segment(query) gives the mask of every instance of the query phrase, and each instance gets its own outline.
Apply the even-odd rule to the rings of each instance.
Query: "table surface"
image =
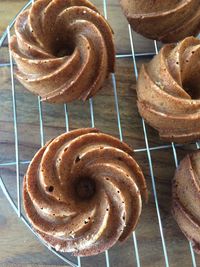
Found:
[[[175,222],[171,214],[171,182],[175,169],[174,155],[170,144],[161,142],[156,131],[146,125],[149,145],[151,148],[168,144],[169,148],[151,150],[151,156],[161,218],[163,226],[163,232],[170,266],[178,267],[183,266],[192,266],[191,256],[188,243]],[[40,243],[14,213],[6,198],[0,189],[0,266],[11,266],[15,267],[22,266],[62,266],[65,264]],[[116,81],[122,130],[124,141],[130,144],[135,149],[145,148],[144,133],[140,116],[138,114],[136,104],[135,78],[132,57],[116,59]],[[157,216],[149,165],[146,149],[134,156],[142,167],[149,189],[149,203],[143,207],[143,212],[136,232],[141,266],[151,266],[156,267],[165,266],[165,261]],[[0,74],[0,174],[14,199],[16,200],[16,174],[15,165],[1,165],[4,163],[15,162],[15,147],[13,130],[12,103],[10,76],[9,67],[0,67]],[[16,96],[19,142],[19,153],[21,162],[31,159],[40,146],[39,121],[37,102],[37,98],[29,93],[16,81]],[[112,81],[110,76],[102,91],[93,99],[95,126],[108,133],[119,136]],[[108,7],[108,19],[115,32],[115,41],[117,54],[130,54],[131,52],[127,23],[116,0],[110,0]],[[64,109],[62,105],[42,104],[45,141],[65,131]],[[128,267],[137,266],[132,237],[126,243],[117,245],[109,251],[110,261],[110,266],[124,266]],[[83,103],[77,101],[68,105],[70,129],[91,126],[90,117],[89,102]],[[0,0],[0,36],[10,21],[27,1],[21,0]],[[154,42],[137,35],[133,34],[136,53],[154,52]],[[105,266],[105,258],[103,254],[99,256],[81,259],[82,266]],[[194,144],[177,147],[178,160],[182,159],[187,152],[196,149]],[[0,51],[0,63],[8,63],[8,50],[6,45]],[[148,62],[151,58],[137,57],[137,64],[139,69],[143,62]],[[22,180],[28,164],[20,164],[20,176]],[[94,1],[101,11],[103,11],[101,1]],[[196,256],[197,265],[200,264],[200,257]]]

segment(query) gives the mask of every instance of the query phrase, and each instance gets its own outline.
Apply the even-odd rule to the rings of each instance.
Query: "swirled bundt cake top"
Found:
[[[141,212],[142,204],[142,197],[147,201],[147,191],[144,177],[138,165],[132,157],[133,152],[128,145],[109,135],[104,134],[95,129],[79,129],[62,135],[51,141],[36,154],[28,168],[24,182],[24,204],[27,216],[38,233],[46,242],[58,250],[63,251],[71,252],[75,255],[83,256],[94,255],[99,253],[109,248],[119,240],[125,240],[136,227]]]
[[[112,30],[106,20],[100,14],[94,5],[86,0],[37,0],[30,9],[25,11],[18,16],[15,25],[15,35],[11,38],[10,47],[18,68],[16,75],[19,80],[27,89],[36,94],[41,96],[43,100],[60,103],[69,102],[77,99],[81,99],[85,100],[96,94],[102,86],[109,73],[114,71],[115,55],[112,33]]]
[[[200,20],[200,9],[199,0],[177,0],[173,1],[169,0],[151,0],[147,1],[143,0],[120,0],[121,5],[123,9],[124,13],[133,29],[137,32],[148,38],[159,40],[165,42],[176,42],[183,39],[188,36],[195,35],[199,33]]]
[[[190,141],[197,140],[200,138],[200,74],[199,76],[200,68],[200,40],[193,37],[188,37],[176,45],[165,45],[155,57],[147,65],[143,65],[140,71],[139,77],[137,85],[138,105],[139,111],[142,117],[153,127],[158,130],[161,138],[169,141],[173,141],[182,143]]]
[[[176,172],[173,180],[172,189],[173,194],[172,201],[172,210],[174,217],[181,229],[185,235],[191,242],[192,246],[195,251],[200,254],[200,151],[198,150],[188,155],[181,161],[179,166]]]

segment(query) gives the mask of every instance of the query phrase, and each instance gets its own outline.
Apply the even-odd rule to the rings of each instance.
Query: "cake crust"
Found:
[[[52,140],[38,151],[31,162],[24,178],[24,192],[23,197],[26,214],[33,227],[41,238],[49,245],[60,251],[69,252],[77,256],[91,256],[102,252],[113,246],[118,240],[122,241],[126,240],[135,228],[138,222],[141,213],[142,205],[142,199],[146,202],[148,198],[146,183],[144,177],[140,168],[133,158],[133,152],[128,145],[109,135],[102,133],[98,130],[93,128],[86,128],[73,131],[63,134]]]
[[[200,58],[200,41],[193,37],[188,37],[176,45],[165,45],[153,59],[152,61],[145,65],[142,65],[137,84],[137,93],[138,99],[137,104],[140,115],[154,128],[159,132],[161,139],[174,142],[183,143],[196,140],[200,137],[200,86],[199,88],[200,78],[199,74],[200,68],[199,62]]]
[[[36,0],[31,8],[23,12],[17,17],[15,25],[15,34],[11,38],[9,46],[17,65],[16,77],[24,87],[33,93],[40,96],[43,101],[54,103],[67,103],[79,99],[86,100],[95,95],[102,87],[109,74],[114,71],[115,61],[115,52],[113,40],[113,32],[109,24],[99,12],[93,4],[86,0]]]
[[[200,184],[199,180],[200,176],[200,151],[198,151],[188,155],[181,161],[179,166],[176,172],[173,180],[172,189],[173,196],[172,197],[172,213],[180,228],[184,234],[191,243],[195,252],[200,254],[200,204],[199,206],[200,200]]]
[[[165,43],[170,43],[179,41],[183,39],[188,36],[195,35],[199,34],[200,20],[200,8],[198,0],[178,0],[174,1],[168,0],[151,0],[147,1],[143,0],[120,0],[121,5],[124,13],[133,30],[148,38],[157,40],[161,41]]]

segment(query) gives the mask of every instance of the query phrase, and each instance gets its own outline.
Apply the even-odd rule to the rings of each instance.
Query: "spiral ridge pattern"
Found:
[[[173,45],[165,45],[149,64],[143,65],[140,72],[137,86],[138,104],[139,113],[152,127],[158,130],[161,138],[170,141],[181,142],[179,143],[196,140],[200,137],[200,77],[199,73],[200,69],[200,40],[193,37],[188,37],[179,43],[177,46]]]
[[[30,9],[25,11],[18,16],[15,25],[15,35],[11,37],[10,45],[10,49],[15,60],[18,68],[16,75],[19,81],[29,90],[33,93],[41,96],[42,100],[54,103],[61,103],[70,102],[77,99],[85,100],[95,95],[102,87],[105,80],[108,76],[110,72],[114,72],[115,54],[113,41],[112,30],[106,20],[100,14],[94,5],[86,0],[37,0]]]
[[[198,34],[200,30],[200,9],[199,0],[173,0],[175,1],[167,0],[148,0],[150,1],[142,0],[120,0],[121,5],[125,15],[130,24],[135,31],[148,38],[158,40],[166,43],[170,43],[179,41],[185,38],[185,37],[193,35],[194,36]]]
[[[186,156],[181,162],[179,167],[176,172],[174,177],[172,189],[173,193],[172,208],[173,215],[179,226],[184,234],[192,244],[194,250],[200,255],[200,151],[198,151]]]
[[[28,168],[24,181],[24,205],[26,213],[31,223],[41,237],[46,242],[59,251],[71,252],[75,255],[82,256],[86,256],[98,254],[114,245],[118,240],[122,241],[126,239],[135,228],[137,224],[141,211],[142,205],[142,198],[147,201],[147,191],[145,179],[140,168],[132,156],[133,152],[128,145],[109,135],[104,134],[95,129],[87,128],[72,131],[61,135],[53,140],[40,149],[33,159]]]

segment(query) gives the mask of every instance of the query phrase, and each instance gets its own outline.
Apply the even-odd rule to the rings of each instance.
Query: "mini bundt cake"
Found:
[[[10,45],[10,49],[17,64],[18,69],[16,75],[19,81],[29,90],[33,93],[41,96],[42,100],[54,103],[64,103],[79,99],[85,100],[95,95],[100,90],[103,85],[104,81],[108,76],[110,72],[114,72],[115,54],[113,40],[112,31],[106,20],[100,14],[94,6],[88,0],[37,0],[30,9],[25,11],[18,16],[15,25],[15,35],[11,37]]]
[[[196,252],[200,254],[200,149],[198,151],[186,156],[181,162],[175,174],[172,187],[173,195],[172,206],[172,210],[174,217],[185,236],[191,241],[193,248]]]
[[[133,29],[137,32],[146,37],[152,39],[158,40],[169,43],[176,42],[185,38],[185,37],[198,34],[200,30],[200,5],[199,0],[147,0],[120,0],[121,5],[124,13]]]
[[[140,72],[137,85],[138,105],[139,112],[144,119],[154,128],[158,130],[161,138],[169,141],[173,141],[183,143],[188,141],[197,140],[200,136],[200,69],[200,40],[193,37],[188,37],[179,43],[177,46],[173,45],[165,45],[149,64],[142,66]]]
[[[32,225],[42,239],[57,250],[72,253],[79,256],[88,256],[100,253],[114,245],[118,240],[121,241],[125,240],[135,228],[139,219],[142,207],[142,197],[146,201],[148,196],[145,179],[140,168],[132,156],[133,152],[128,145],[109,135],[104,134],[96,129],[87,128],[72,131],[61,135],[48,143],[38,151],[29,166],[24,179],[24,205],[26,213]]]

